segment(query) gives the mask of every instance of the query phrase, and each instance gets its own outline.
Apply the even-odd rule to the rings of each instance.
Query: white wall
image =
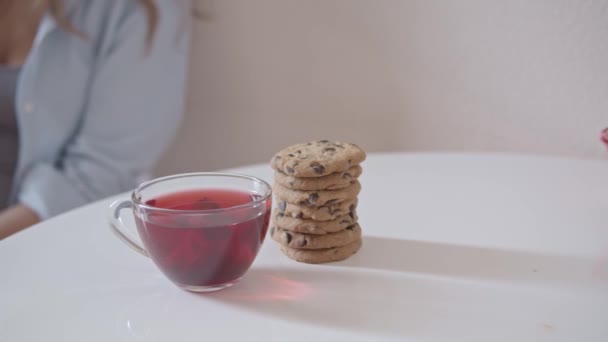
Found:
[[[160,173],[213,169],[268,160],[273,153],[286,145],[315,138],[343,139],[359,143],[370,151],[408,150],[509,151],[604,158],[605,153],[598,142],[599,131],[608,124],[608,1],[542,0],[463,0],[459,1],[421,0],[201,0],[198,5],[213,17],[196,25],[187,118],[180,137],[161,164]]]

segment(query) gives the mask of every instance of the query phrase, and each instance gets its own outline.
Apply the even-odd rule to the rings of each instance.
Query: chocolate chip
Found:
[[[335,204],[332,204],[328,206],[324,206],[322,207],[327,208],[330,215],[335,215],[333,214],[340,213],[342,210],[341,211],[340,206]]]
[[[349,208],[349,215],[354,221],[355,211],[355,206],[353,203]]]
[[[352,177],[352,175],[351,174],[347,172],[348,173],[344,173],[342,176],[343,179],[351,179]]]
[[[287,173],[292,174],[295,172],[293,168],[289,166],[286,166],[286,169]]]
[[[310,163],[310,167],[318,174],[323,174],[325,171],[325,166],[318,162],[315,161]]]
[[[346,148],[341,144],[333,144],[333,146],[343,149]]]
[[[300,212],[296,214],[295,218],[299,219],[303,218],[303,214],[304,213]]]
[[[278,209],[282,212],[284,212],[286,209],[286,202],[284,201],[278,203]]]
[[[330,215],[333,215],[341,211],[339,208],[336,208],[328,207],[328,211]]]
[[[347,224],[351,222],[351,220],[344,219],[340,221],[340,224]]]
[[[287,243],[288,244],[290,243],[292,239],[292,235],[289,233],[285,233],[285,235]]]
[[[327,147],[322,150],[323,153],[328,152],[334,152],[337,150],[333,147]]]
[[[320,140],[319,143],[329,143],[329,140]]]
[[[316,193],[311,193],[306,201],[306,202],[309,206],[313,206],[319,198],[319,195]]]
[[[275,160],[279,160],[283,157],[277,155],[276,157],[275,155]]]
[[[303,153],[302,152],[301,150],[298,150],[294,153],[299,154]]]
[[[350,226],[344,229],[349,230],[351,231],[354,230],[354,226],[355,228],[354,224],[353,226]]]
[[[330,205],[335,203],[339,200],[337,199],[332,199],[328,201],[324,204],[326,205]]]

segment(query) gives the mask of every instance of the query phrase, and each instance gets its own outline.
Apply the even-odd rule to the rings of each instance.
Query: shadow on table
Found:
[[[345,262],[325,265],[308,265],[294,264],[289,267],[253,267],[240,283],[231,289],[201,296],[259,314],[269,315],[280,321],[289,321],[335,329],[341,329],[357,333],[438,340],[495,340],[497,332],[503,331],[508,321],[513,340],[546,340],[537,335],[545,333],[552,323],[547,323],[548,301],[554,306],[573,312],[595,309],[593,301],[568,301],[556,287],[599,285],[606,289],[606,281],[591,275],[592,262],[584,260],[514,251],[498,250],[425,242],[366,237],[363,249]],[[590,322],[590,333],[603,329],[603,325]],[[543,285],[540,291],[527,285]],[[526,286],[513,287],[513,283]]]
[[[342,267],[351,267],[430,275],[454,278],[499,281],[514,283],[533,283],[549,285],[553,287],[560,286],[604,286],[608,285],[608,278],[602,267],[608,267],[608,265],[602,265],[600,260],[586,259],[563,255],[542,254],[524,251],[496,249],[422,241],[394,239],[370,236],[364,238],[364,247],[354,256],[338,264]]]

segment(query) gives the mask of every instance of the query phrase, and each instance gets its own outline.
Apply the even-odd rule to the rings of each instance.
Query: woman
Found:
[[[185,1],[171,0],[3,0],[0,4],[0,240],[40,221],[85,203],[133,188],[153,166],[176,132],[182,112],[189,39]]]

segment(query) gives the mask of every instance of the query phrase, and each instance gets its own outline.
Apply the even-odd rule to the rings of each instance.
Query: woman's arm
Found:
[[[17,204],[2,211],[0,211],[0,240],[5,238],[26,228],[39,222],[40,220],[37,214],[31,209],[21,204]]]
[[[112,5],[112,12],[120,14],[108,22],[113,24],[104,31],[89,85],[89,94],[76,135],[67,144],[58,160],[40,162],[32,166],[24,176],[19,188],[18,201],[35,212],[42,220],[92,201],[133,188],[154,165],[176,133],[182,115],[189,41],[189,36],[182,9],[178,8],[177,1],[158,1],[160,20],[151,46],[146,50],[147,21],[145,13],[134,1],[121,1]]]

